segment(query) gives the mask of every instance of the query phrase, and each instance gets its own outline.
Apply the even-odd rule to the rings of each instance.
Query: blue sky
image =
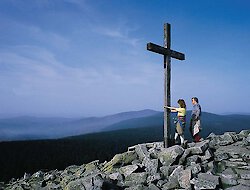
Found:
[[[233,112],[250,113],[249,109],[250,105],[249,100],[250,90],[249,86],[250,76],[249,52],[250,48],[250,2],[246,0],[207,0],[202,1],[168,0],[34,0],[0,0],[0,115],[64,116],[68,117],[81,116],[101,116],[126,111],[146,109],[162,110],[163,104],[163,84],[164,76],[162,56],[146,50],[146,45],[149,41],[163,46],[163,23],[171,23],[171,30],[172,49],[185,53],[186,61],[172,60],[172,72],[171,87],[172,105],[177,106],[176,101],[180,98],[186,99],[188,109],[192,109],[190,98],[196,95],[200,100],[203,110],[214,113],[226,113]]]

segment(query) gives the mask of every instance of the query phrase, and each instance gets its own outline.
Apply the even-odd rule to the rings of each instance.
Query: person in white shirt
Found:
[[[175,121],[176,126],[175,135],[175,141],[176,143],[177,139],[179,135],[181,141],[181,145],[184,145],[184,133],[186,122],[186,105],[184,100],[183,99],[179,99],[177,102],[179,106],[178,108],[166,106],[165,108],[167,108],[171,110],[171,112],[177,112],[177,117]]]

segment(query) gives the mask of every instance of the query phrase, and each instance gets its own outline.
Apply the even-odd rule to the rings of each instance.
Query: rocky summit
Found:
[[[79,166],[68,166],[65,170],[61,171],[56,170],[48,172],[39,171],[31,175],[25,173],[23,179],[13,180],[6,184],[0,184],[0,189],[11,189],[15,190],[32,189],[57,189],[74,190],[78,189],[89,190],[109,189],[117,190],[121,189],[128,190],[146,190],[191,189],[200,190],[205,189],[250,190],[250,130],[244,130],[239,133],[231,132],[227,132],[222,135],[211,134],[203,141],[196,143],[186,143],[185,147],[177,145],[168,148],[164,148],[162,142],[139,144],[128,148],[128,151],[114,156],[109,162],[99,163],[99,161],[95,161]]]

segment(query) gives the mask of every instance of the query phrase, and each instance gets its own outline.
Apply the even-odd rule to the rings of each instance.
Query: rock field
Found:
[[[112,160],[102,163],[97,160],[80,166],[70,166],[62,171],[55,170],[47,172],[39,171],[33,174],[24,174],[23,178],[11,181],[7,184],[0,183],[0,189],[24,190],[27,189],[42,189],[46,190],[53,189],[78,190],[76,189],[91,190],[109,189],[140,190],[144,190],[193,189],[197,190],[204,189],[250,190],[250,130],[244,130],[237,134],[234,132],[227,132],[222,135],[211,134],[203,141],[196,143],[187,143],[184,148],[179,145],[175,145],[168,148],[163,148],[163,142],[159,142],[140,144],[128,148],[128,151],[114,156]]]

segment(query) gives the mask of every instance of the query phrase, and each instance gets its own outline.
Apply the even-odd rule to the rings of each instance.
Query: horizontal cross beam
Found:
[[[177,52],[173,50],[165,48],[161,46],[151,43],[147,43],[147,50],[157,53],[164,55],[167,55],[173,57],[171,58],[175,58],[179,60],[185,60],[185,55],[183,53]]]

